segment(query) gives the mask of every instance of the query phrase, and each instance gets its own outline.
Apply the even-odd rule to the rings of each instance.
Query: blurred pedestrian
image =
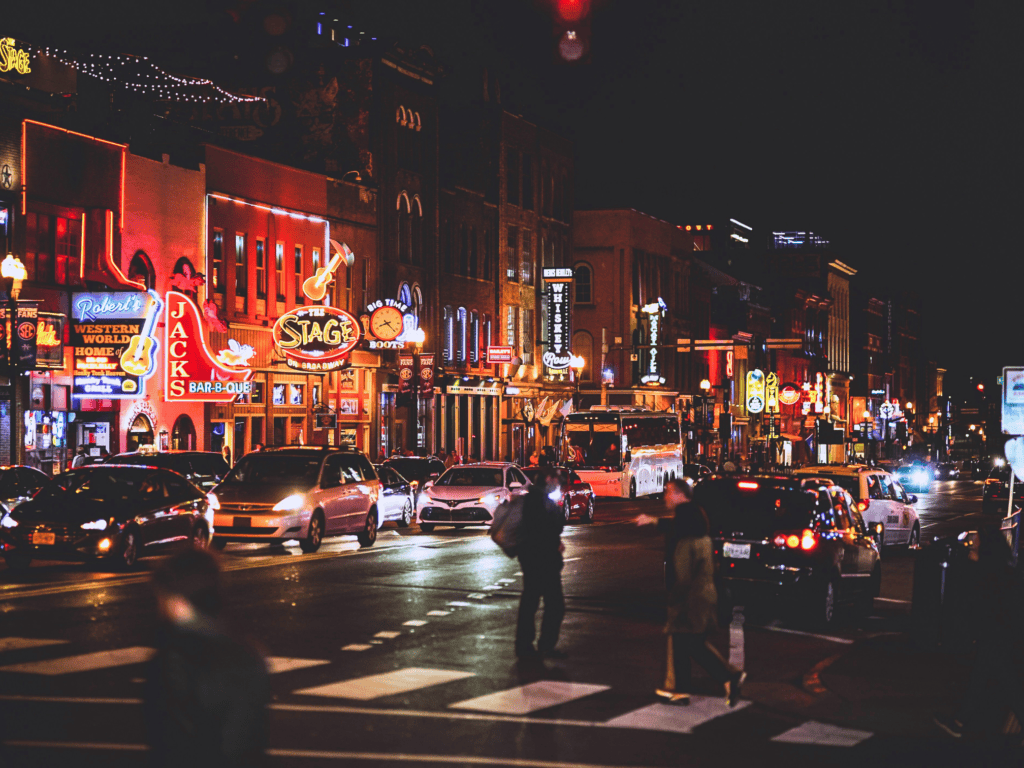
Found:
[[[85,446],[79,446],[76,454],[71,464],[72,469],[78,468],[84,466],[87,454]]]
[[[232,465],[232,454],[230,446],[226,443],[222,446],[221,453],[223,458],[229,467],[233,466]]]
[[[264,445],[260,442],[258,442],[253,445],[252,451],[255,452],[260,452],[264,450]]]
[[[460,463],[458,459],[458,456],[455,450],[452,450],[446,457],[444,460],[444,464],[447,469]]]
[[[518,557],[523,575],[523,589],[518,614],[515,648],[516,657],[523,660],[544,657],[559,659],[566,658],[567,654],[556,648],[565,609],[561,578],[564,547],[560,537],[564,526],[564,515],[551,498],[551,493],[560,493],[560,484],[556,473],[547,467],[538,473],[524,499],[522,518],[518,536]],[[544,609],[539,640],[535,649],[534,642],[536,635],[535,617],[543,597]]]
[[[656,694],[673,702],[689,703],[692,674],[692,661],[696,661],[715,680],[725,686],[727,704],[733,708],[738,702],[745,673],[732,668],[708,642],[707,635],[716,628],[717,594],[714,584],[714,561],[707,517],[702,508],[693,501],[693,489],[688,481],[677,477],[666,484],[665,505],[675,513],[671,519],[639,515],[635,521],[640,525],[656,523],[666,535],[666,579],[668,591],[668,606],[665,633],[669,635],[669,665],[664,686],[656,690]]]
[[[264,661],[252,648],[227,634],[221,616],[220,570],[215,556],[207,550],[189,549],[170,558],[152,576],[160,620],[156,656],[149,664],[144,696],[145,714],[151,765],[160,768],[246,768],[263,764],[267,730],[266,708],[270,698],[268,673]]]
[[[997,528],[979,530],[970,541],[969,559],[974,563],[974,578],[971,590],[974,615],[968,619],[973,626],[977,636],[976,655],[965,698],[952,717],[935,716],[934,720],[939,727],[955,738],[960,738],[966,729],[981,729],[980,715],[990,711],[993,703],[1012,712],[1024,727],[1024,585],[1013,564],[1013,555],[1004,533]]]
[[[553,446],[547,445],[542,450],[540,461],[540,466],[553,466],[557,464],[557,456]]]

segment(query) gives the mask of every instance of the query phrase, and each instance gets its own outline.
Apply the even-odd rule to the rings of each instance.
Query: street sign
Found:
[[[1001,422],[1001,430],[1003,434],[1014,435],[1024,435],[1024,367],[1003,367],[1003,376]]]
[[[879,408],[879,412],[883,419],[890,419],[895,412],[895,408],[890,402],[886,401],[887,402],[883,402]]]

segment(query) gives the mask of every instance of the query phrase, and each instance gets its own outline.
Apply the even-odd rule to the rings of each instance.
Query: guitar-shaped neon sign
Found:
[[[121,368],[130,375],[138,377],[145,377],[152,371],[154,363],[153,354],[157,343],[152,334],[153,325],[160,310],[160,304],[156,303],[151,309],[147,316],[141,333],[132,337],[128,347],[120,359]]]
[[[341,251],[336,251],[325,266],[317,269],[314,275],[303,282],[303,292],[311,301],[321,301],[326,295],[328,286],[333,278],[333,274],[344,258],[347,264],[354,264],[354,256],[346,244],[341,244]]]

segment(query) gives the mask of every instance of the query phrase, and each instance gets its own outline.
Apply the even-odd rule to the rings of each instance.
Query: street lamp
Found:
[[[708,445],[710,441],[708,433],[708,415],[709,395],[712,385],[708,378],[703,378],[700,383],[699,386],[703,393],[701,397],[702,412],[701,419],[701,440],[703,447],[702,451],[705,462],[708,456]]]
[[[573,370],[575,374],[575,389],[573,401],[573,406],[574,410],[578,410],[579,404],[579,396],[582,370],[586,367],[586,360],[583,356],[572,355],[570,359],[570,366]]]
[[[0,264],[0,278],[2,278],[2,285],[8,296],[8,303],[4,343],[7,347],[7,355],[11,392],[12,411],[11,416],[11,437],[12,459],[14,463],[21,464],[24,447],[24,441],[20,432],[22,428],[18,405],[19,384],[18,380],[19,352],[14,343],[13,335],[17,327],[17,306],[23,282],[27,277],[27,271],[20,259],[9,253]]]

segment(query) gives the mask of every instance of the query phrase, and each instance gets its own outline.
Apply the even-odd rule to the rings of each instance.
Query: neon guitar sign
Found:
[[[336,251],[325,266],[317,269],[314,275],[303,282],[303,294],[312,301],[322,301],[326,295],[329,284],[333,280],[334,274],[343,258],[349,266],[354,262],[354,255],[347,245],[341,244],[341,251]]]

